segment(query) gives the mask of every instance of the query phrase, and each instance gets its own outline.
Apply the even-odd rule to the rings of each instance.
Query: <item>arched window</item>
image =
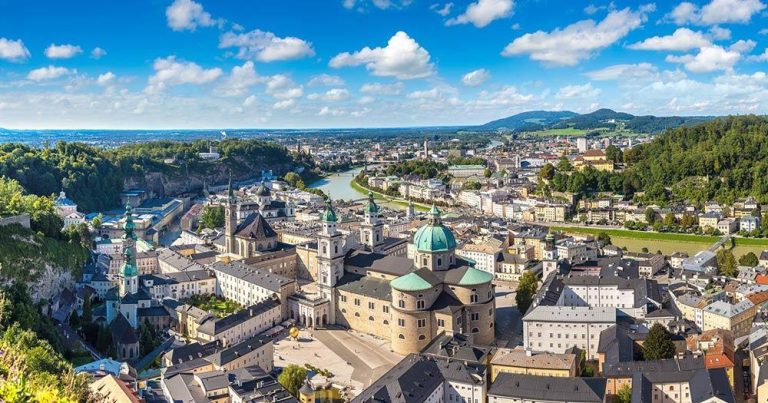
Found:
[[[426,338],[426,336],[424,335],[419,335],[418,340],[425,340]]]
[[[383,320],[383,324],[386,325],[390,324],[389,323],[388,320],[384,319],[386,320]]]
[[[478,333],[479,331],[479,329],[477,328],[473,328],[471,332],[474,333]]]
[[[403,308],[405,307],[405,303],[402,299],[398,301],[398,306],[399,308]]]
[[[369,316],[369,321],[373,321],[374,319],[374,317],[373,316]]]
[[[402,334],[399,334],[399,339],[403,339],[404,341],[405,337],[403,334]]]

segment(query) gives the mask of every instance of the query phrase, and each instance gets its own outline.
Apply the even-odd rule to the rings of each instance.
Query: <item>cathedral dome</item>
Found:
[[[365,212],[374,214],[379,212],[379,208],[377,204],[376,204],[374,200],[373,193],[369,191],[369,197],[368,202],[365,208]]]
[[[338,220],[335,212],[332,207],[331,201],[329,198],[326,205],[326,208],[320,217],[320,220],[324,222],[337,222]]]
[[[441,252],[456,249],[456,241],[452,231],[442,224],[440,220],[440,211],[434,204],[428,214],[430,216],[430,222],[417,231],[414,238],[414,245],[419,252]]]
[[[261,182],[260,186],[256,189],[256,195],[259,196],[269,196],[272,194],[267,186],[265,186],[264,182]]]

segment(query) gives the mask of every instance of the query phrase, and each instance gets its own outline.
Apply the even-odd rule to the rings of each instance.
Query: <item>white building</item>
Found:
[[[597,359],[597,350],[601,332],[616,323],[617,308],[607,307],[563,306],[545,306],[539,305],[527,313],[523,319],[523,346],[528,349],[561,354],[570,348],[574,346],[585,351],[588,360]]]

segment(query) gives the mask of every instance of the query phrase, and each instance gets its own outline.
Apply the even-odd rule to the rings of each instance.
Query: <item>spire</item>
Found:
[[[321,221],[328,222],[335,222],[337,221],[337,217],[335,211],[333,210],[331,197],[329,196],[326,202],[326,207],[324,211],[321,216]]]
[[[438,225],[442,222],[440,220],[441,216],[441,212],[433,202],[431,208],[428,213],[427,213],[429,217],[429,221],[431,225]]]
[[[375,202],[373,193],[369,191],[368,196],[368,202],[365,208],[365,213],[368,214],[376,214],[379,212],[379,208],[377,204]]]
[[[134,232],[135,226],[133,219],[133,210],[131,205],[127,203],[125,210],[125,222],[123,226],[124,232],[123,239],[129,239],[136,240],[136,236]]]
[[[234,192],[232,184],[232,173],[230,169],[229,173],[228,192],[228,202],[230,203],[234,202],[235,198],[234,197]]]

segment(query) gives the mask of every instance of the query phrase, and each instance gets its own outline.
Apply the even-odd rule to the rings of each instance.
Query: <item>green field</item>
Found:
[[[554,226],[550,229],[566,232],[595,235],[605,231],[610,237],[613,244],[619,247],[624,247],[633,252],[641,252],[644,247],[651,252],[659,251],[667,255],[677,252],[684,252],[691,255],[707,248],[720,239],[715,236],[705,236],[686,234],[649,232],[614,229],[607,229],[584,227],[560,227]],[[759,256],[762,250],[768,249],[768,239],[744,238],[736,238],[736,245],[733,249],[733,253],[737,258],[747,253],[752,252]]]
[[[569,128],[554,129],[550,129],[534,132],[530,133],[541,136],[584,136],[587,132],[586,130],[571,128],[570,126]]]
[[[353,180],[350,182],[350,186],[357,191],[363,194],[367,194],[369,191],[374,194],[374,199],[384,201],[385,204],[395,204],[400,206],[407,207],[408,203],[407,201],[394,199],[390,196],[386,195],[380,193],[366,188],[362,186]],[[422,211],[428,211],[431,207],[431,206],[424,204],[413,202],[415,210]]]

